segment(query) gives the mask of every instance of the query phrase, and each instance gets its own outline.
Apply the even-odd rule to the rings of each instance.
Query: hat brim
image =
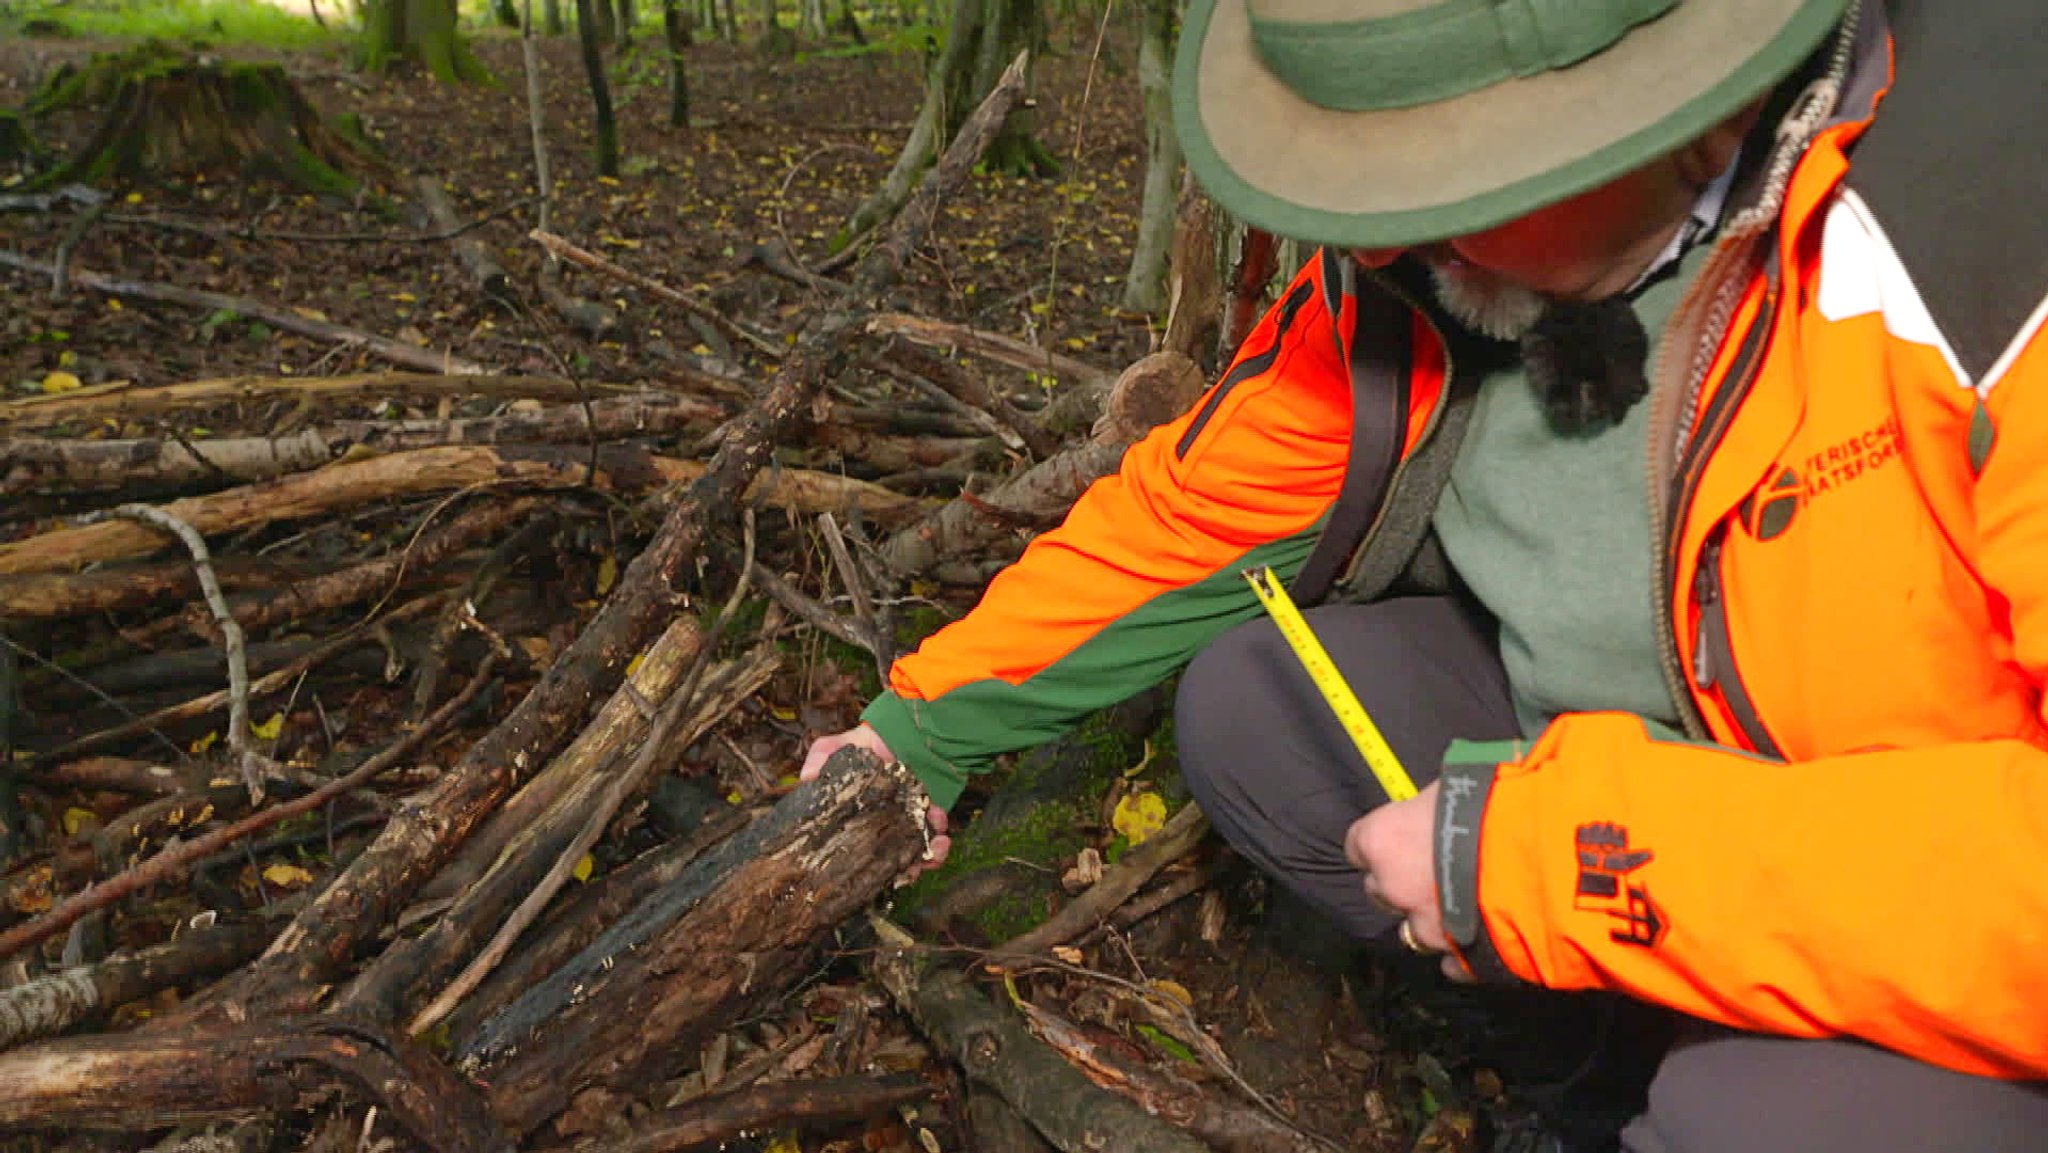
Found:
[[[1510,80],[1461,96],[1411,108],[1361,112],[1332,111],[1306,102],[1265,68],[1252,40],[1245,0],[1191,0],[1177,54],[1174,82],[1174,115],[1191,170],[1220,205],[1257,227],[1295,238],[1345,247],[1384,248],[1426,243],[1485,230],[1614,179],[1699,137],[1791,72],[1841,19],[1846,0],[1693,0],[1636,29],[1605,51],[1573,67]]]

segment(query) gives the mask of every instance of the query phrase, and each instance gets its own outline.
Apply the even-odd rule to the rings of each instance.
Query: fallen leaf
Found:
[[[250,727],[250,732],[253,738],[268,741],[275,741],[281,734],[285,715],[281,712],[275,712],[267,719],[259,723],[253,723]]]
[[[271,884],[284,888],[303,886],[312,882],[314,876],[306,869],[297,865],[285,863],[275,863],[262,869],[262,878]]]
[[[572,875],[578,882],[588,882],[594,871],[594,856],[586,852],[578,861],[572,870]]]
[[[1159,831],[1165,822],[1166,808],[1163,798],[1153,792],[1133,792],[1117,803],[1112,820],[1113,829],[1126,838],[1132,847],[1141,844]]]
[[[1070,965],[1081,965],[1085,957],[1082,950],[1069,946],[1056,946],[1051,950],[1057,958]]]
[[[47,394],[63,393],[81,388],[83,383],[79,377],[72,373],[60,370],[51,372],[45,376],[40,385],[41,391]]]
[[[83,831],[97,828],[100,823],[98,816],[91,810],[72,806],[64,812],[62,821],[66,837],[76,837]]]
[[[601,559],[596,578],[595,592],[600,596],[606,595],[616,583],[618,575],[618,564],[615,554],[606,553]]]

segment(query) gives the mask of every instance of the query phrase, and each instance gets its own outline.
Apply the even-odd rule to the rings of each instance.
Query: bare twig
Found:
[[[299,798],[253,814],[233,824],[168,847],[143,863],[83,890],[33,920],[0,933],[0,959],[64,931],[83,916],[150,885],[166,879],[190,865],[251,834],[302,813],[311,812],[369,782],[404,759],[468,705],[489,682],[496,668],[496,655],[486,653],[470,683],[414,729],[352,771]]]
[[[590,270],[634,286],[706,320],[721,332],[744,342],[768,359],[779,361],[785,356],[784,348],[734,322],[712,307],[683,292],[653,279],[634,272],[553,234],[536,229],[528,235],[552,255]]]
[[[1002,334],[900,313],[882,313],[867,319],[868,332],[880,335],[897,335],[920,344],[959,351],[1031,372],[1058,376],[1074,383],[1106,386],[1114,380],[1114,374],[1092,365]]]
[[[999,963],[1014,963],[1026,955],[1037,953],[1084,933],[1112,914],[1127,899],[1167,865],[1195,846],[1208,831],[1209,824],[1197,805],[1190,801],[1174,814],[1166,825],[1111,867],[1095,885],[1038,926],[995,948],[991,959]]]
[[[262,804],[265,779],[273,762],[255,751],[250,733],[249,686],[245,641],[242,628],[230,610],[212,566],[206,540],[189,523],[162,509],[144,504],[127,504],[79,518],[82,524],[108,519],[125,519],[139,522],[177,536],[189,551],[204,598],[214,616],[227,661],[229,709],[227,737],[230,756],[249,793],[251,806]]]
[[[51,294],[54,299],[62,300],[69,292],[69,268],[74,252],[92,226],[106,213],[109,202],[103,200],[89,206],[67,229],[59,244],[55,257]]]
[[[81,287],[115,296],[124,296],[213,310],[227,310],[281,329],[322,340],[358,345],[390,362],[431,372],[458,374],[483,374],[483,366],[448,353],[439,353],[331,322],[308,319],[287,308],[275,307],[253,300],[155,282],[122,280],[75,267],[69,275]],[[11,251],[0,250],[0,266],[55,277],[55,266]]]

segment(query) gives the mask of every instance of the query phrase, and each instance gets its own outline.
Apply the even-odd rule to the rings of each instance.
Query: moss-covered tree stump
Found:
[[[231,168],[320,194],[350,194],[369,159],[324,122],[279,65],[199,60],[153,44],[127,53],[98,57],[88,68],[55,76],[32,106],[38,115],[78,107],[103,106],[97,128],[78,152],[37,182],[43,184],[129,180]]]

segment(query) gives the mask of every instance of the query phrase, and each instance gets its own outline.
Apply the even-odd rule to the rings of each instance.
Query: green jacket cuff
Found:
[[[963,793],[968,773],[930,750],[915,717],[915,710],[926,703],[907,700],[892,692],[885,692],[873,700],[862,714],[862,721],[874,728],[891,751],[922,785],[934,803],[942,809],[950,809]]]

